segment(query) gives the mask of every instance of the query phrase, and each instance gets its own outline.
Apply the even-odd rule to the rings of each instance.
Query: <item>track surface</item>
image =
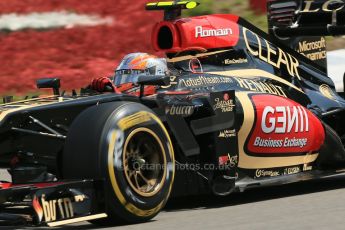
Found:
[[[228,197],[223,198],[208,196],[196,197],[172,200],[168,203],[166,208],[155,218],[151,222],[137,225],[112,227],[106,228],[98,228],[85,222],[64,227],[60,229],[100,229],[119,230],[123,229],[136,230],[175,229],[234,229],[239,230],[246,229],[275,229],[294,229],[345,229],[345,176],[338,177],[268,188],[253,189],[240,194],[234,194]]]

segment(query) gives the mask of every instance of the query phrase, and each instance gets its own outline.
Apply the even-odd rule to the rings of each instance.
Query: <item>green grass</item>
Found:
[[[196,8],[191,10],[187,10],[183,12],[183,16],[187,17],[190,16],[194,16],[212,14],[233,14],[238,15],[242,17],[261,29],[267,32],[268,29],[267,24],[267,18],[266,14],[259,14],[253,11],[249,6],[249,0],[199,0],[197,1],[202,4]]]

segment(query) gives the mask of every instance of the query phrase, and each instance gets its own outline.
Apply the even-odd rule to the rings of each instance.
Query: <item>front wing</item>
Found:
[[[105,212],[103,185],[103,181],[85,180],[76,181],[56,182],[28,184],[14,185],[10,183],[0,183],[0,195],[1,199],[0,204],[1,211],[0,216],[0,225],[18,225],[41,226],[46,226],[53,227],[78,222],[108,217]]]

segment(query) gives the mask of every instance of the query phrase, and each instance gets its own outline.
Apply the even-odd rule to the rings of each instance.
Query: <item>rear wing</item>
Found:
[[[305,36],[336,36],[345,34],[345,0],[268,0],[268,14],[270,30],[278,37]]]
[[[322,36],[336,36],[345,34],[345,0],[267,0],[269,32],[270,36],[274,39],[289,46],[293,49],[305,56],[320,66],[320,69],[327,73],[327,58],[326,39]]]

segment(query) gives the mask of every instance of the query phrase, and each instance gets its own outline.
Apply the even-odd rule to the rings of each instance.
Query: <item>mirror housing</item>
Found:
[[[144,95],[144,87],[145,85],[154,86],[165,86],[169,85],[170,81],[170,77],[166,75],[160,75],[162,76],[156,75],[141,75],[143,76],[139,76],[138,79],[137,84],[140,85],[140,97],[141,99]]]
[[[53,90],[54,95],[60,95],[59,88],[60,90],[60,79],[58,78],[42,78],[37,80],[36,83],[38,89],[47,88],[52,88]]]
[[[169,85],[170,81],[170,77],[166,75],[160,75],[162,76],[156,75],[142,75],[144,76],[139,76],[138,79],[137,84],[142,85],[162,86],[164,86]]]

